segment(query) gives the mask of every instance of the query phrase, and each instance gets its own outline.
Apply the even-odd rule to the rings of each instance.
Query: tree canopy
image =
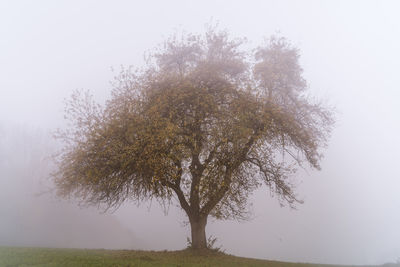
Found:
[[[137,70],[123,69],[114,82],[111,98],[103,105],[96,104],[88,93],[76,92],[67,103],[65,113],[71,124],[59,137],[67,143],[60,155],[55,180],[59,193],[64,196],[75,196],[90,204],[102,204],[108,207],[117,207],[126,200],[143,201],[154,198],[166,203],[176,199],[188,216],[192,231],[192,246],[198,248],[206,246],[205,231],[208,215],[218,219],[247,219],[248,196],[257,188],[264,184],[284,203],[291,205],[300,202],[295,193],[291,179],[296,169],[306,163],[312,168],[320,169],[321,150],[326,144],[333,121],[331,110],[307,97],[307,84],[302,75],[302,69],[299,63],[299,51],[283,38],[272,37],[262,46],[250,51],[242,48],[244,39],[232,39],[227,32],[208,29],[204,35],[172,36],[149,56],[145,67]]]

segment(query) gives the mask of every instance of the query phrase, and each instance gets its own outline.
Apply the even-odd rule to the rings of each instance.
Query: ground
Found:
[[[48,267],[71,266],[122,266],[126,267],[131,266],[138,266],[142,267],[153,266],[172,266],[176,267],[191,266],[197,266],[201,267],[210,266],[233,266],[257,266],[280,267],[334,267],[334,265],[302,264],[303,263],[289,263],[238,257],[214,251],[204,251],[196,252],[192,250],[172,251],[144,251],[122,250],[97,250],[75,249],[33,248],[0,247],[0,266],[8,267],[15,266],[44,266]]]

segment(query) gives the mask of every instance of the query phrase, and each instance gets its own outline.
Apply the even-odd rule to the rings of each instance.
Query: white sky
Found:
[[[312,93],[337,108],[337,123],[323,161],[321,172],[300,173],[298,179],[301,183],[297,191],[307,201],[295,211],[280,208],[276,200],[270,198],[268,193],[259,191],[254,197],[254,220],[245,223],[227,222],[209,222],[207,232],[216,236],[228,253],[251,257],[291,261],[354,264],[373,264],[396,260],[400,255],[400,172],[398,166],[400,119],[399,91],[400,79],[400,2],[394,1],[150,1],[4,1],[0,2],[0,123],[6,125],[12,123],[25,124],[50,130],[62,125],[63,99],[69,96],[74,89],[90,89],[99,100],[105,100],[110,89],[109,82],[114,74],[110,68],[118,69],[120,65],[141,65],[144,51],[151,49],[176,30],[200,33],[211,19],[230,31],[233,36],[246,37],[255,48],[264,38],[278,32],[293,42],[301,51],[301,62]],[[180,223],[183,217],[179,211],[172,209],[168,217],[161,216],[157,206],[148,213],[146,207],[138,208],[126,205],[115,215],[150,245],[151,249],[179,249],[184,247],[187,231]],[[157,235],[162,236],[161,242],[156,240]]]

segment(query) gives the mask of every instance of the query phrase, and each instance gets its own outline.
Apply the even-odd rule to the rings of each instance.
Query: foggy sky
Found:
[[[248,38],[250,47],[258,47],[265,38],[277,33],[288,38],[300,51],[300,61],[312,95],[324,100],[336,109],[336,124],[322,163],[322,171],[302,171],[297,174],[298,194],[306,201],[294,211],[280,206],[264,187],[253,196],[253,220],[246,222],[209,222],[206,230],[208,235],[214,235],[226,251],[235,255],[288,261],[351,264],[377,264],[397,260],[400,256],[400,171],[398,167],[400,120],[399,90],[400,80],[400,19],[398,15],[400,4],[395,1],[143,1],[0,1],[0,130],[10,131],[19,125],[29,133],[33,127],[45,132],[63,126],[63,99],[68,97],[74,89],[89,89],[100,103],[108,98],[111,87],[109,83],[121,65],[140,66],[143,62],[143,55],[177,30],[198,33],[204,32],[206,22],[218,22],[221,29],[228,29],[232,36]],[[142,249],[183,249],[189,232],[184,225],[185,218],[179,209],[171,207],[168,217],[164,215],[156,203],[147,203],[139,207],[128,203],[112,215],[95,215],[99,218],[111,217],[118,221],[120,232],[130,231]],[[20,192],[16,179],[2,173],[0,180],[1,190],[7,191],[15,209],[24,209],[23,201],[18,201]],[[0,154],[0,159],[11,158],[13,149],[4,150]],[[114,247],[138,248],[121,242]],[[11,219],[13,212],[0,215]],[[90,221],[88,215],[81,215],[82,220]],[[12,223],[4,225],[0,226],[12,228]],[[52,244],[44,241],[40,245]],[[3,228],[0,234],[8,231]]]

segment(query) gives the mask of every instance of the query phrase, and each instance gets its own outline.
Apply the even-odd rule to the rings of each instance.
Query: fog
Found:
[[[400,119],[400,74],[400,31],[399,2],[393,1],[207,1],[59,1],[0,1],[0,245],[91,248],[172,250],[185,248],[189,232],[183,212],[173,205],[169,209],[169,214],[165,215],[157,203],[144,203],[139,207],[133,203],[126,203],[113,213],[103,213],[94,207],[79,207],[75,201],[60,200],[55,197],[48,175],[54,167],[49,157],[59,147],[51,137],[51,132],[65,124],[63,117],[64,99],[69,97],[74,89],[89,89],[100,103],[109,97],[111,87],[109,83],[121,65],[142,66],[143,55],[176,31],[203,33],[207,22],[218,23],[221,29],[228,29],[232,36],[247,37],[251,48],[261,44],[265,38],[277,33],[288,38],[300,51],[304,75],[309,84],[311,94],[325,101],[336,109],[336,124],[322,163],[322,171],[303,170],[297,174],[298,194],[306,201],[295,210],[280,207],[278,201],[263,187],[253,195],[253,219],[247,222],[225,221],[209,221],[206,234],[218,237],[217,245],[234,255],[286,261],[349,264],[379,264],[400,259],[400,172],[398,166]]]

